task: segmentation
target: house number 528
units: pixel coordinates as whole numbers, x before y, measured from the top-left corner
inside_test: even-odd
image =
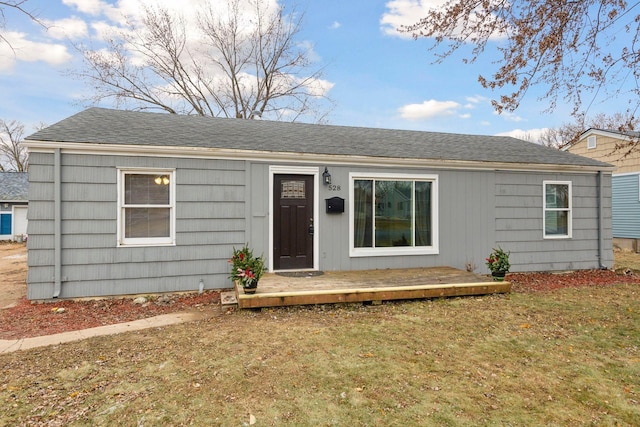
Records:
[[[328,187],[329,191],[339,191],[341,190],[341,186],[340,185],[336,185],[330,184]]]

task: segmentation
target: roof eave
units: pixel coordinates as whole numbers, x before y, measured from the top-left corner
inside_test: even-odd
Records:
[[[380,157],[357,155],[342,155],[290,152],[282,152],[203,147],[189,147],[107,144],[88,142],[81,143],[75,142],[64,142],[29,140],[25,140],[24,145],[32,152],[51,152],[58,148],[69,154],[126,155],[143,155],[153,157],[215,158],[233,160],[264,162],[274,161],[281,162],[291,162],[311,164],[326,163],[341,165],[353,164],[371,166],[394,167],[427,167],[437,169],[496,170],[541,171],[557,171],[591,173],[600,171],[611,172],[615,171],[615,166],[578,165],[560,164],[551,163],[547,164],[454,160],[438,158],[429,159],[423,158],[402,158]]]
[[[591,135],[596,135],[615,138],[622,140],[626,142],[637,141],[637,138],[627,135],[623,134],[619,132],[603,130],[602,129],[590,128],[582,133],[580,136],[579,141],[581,141],[585,138]]]

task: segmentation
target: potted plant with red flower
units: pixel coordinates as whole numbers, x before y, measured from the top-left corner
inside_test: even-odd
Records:
[[[245,293],[255,293],[257,288],[258,282],[265,270],[266,270],[263,256],[255,257],[252,251],[247,244],[240,249],[233,248],[233,256],[229,261],[232,265],[230,278],[235,282],[241,285]]]
[[[505,252],[502,248],[498,247],[498,249],[494,248],[492,252],[486,260],[486,264],[489,269],[492,273],[494,280],[499,281],[503,281],[506,274],[510,268],[509,258],[510,252]]]

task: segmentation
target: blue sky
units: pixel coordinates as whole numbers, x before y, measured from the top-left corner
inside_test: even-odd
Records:
[[[337,104],[328,118],[330,124],[492,135],[526,133],[535,138],[541,129],[558,126],[570,120],[570,107],[559,105],[553,113],[543,113],[546,103],[537,99],[539,95],[533,89],[515,113],[496,115],[489,101],[500,94],[483,89],[477,81],[478,73],[488,74],[497,67],[490,63],[498,57],[491,53],[472,65],[462,64],[460,55],[440,64],[434,64],[426,42],[399,35],[394,28],[398,23],[412,23],[432,4],[443,0],[405,0],[383,1],[359,0],[296,1],[297,8],[306,12],[299,40],[312,43],[318,63],[326,65],[324,77],[332,86],[328,94]],[[82,82],[68,76],[67,71],[79,66],[81,62],[68,43],[68,39],[79,41],[95,35],[100,25],[117,23],[121,12],[134,10],[137,0],[28,0],[25,6],[50,26],[48,31],[20,15],[10,12],[6,13],[7,21],[3,34],[12,41],[13,51],[4,46],[0,46],[0,119],[19,120],[27,126],[27,135],[39,123],[52,124],[85,108],[80,98],[91,90]],[[178,3],[185,8],[199,0],[183,0]]]

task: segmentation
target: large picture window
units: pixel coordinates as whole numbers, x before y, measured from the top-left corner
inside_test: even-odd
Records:
[[[571,182],[551,181],[544,181],[544,215],[543,219],[544,235],[545,238],[570,238],[572,233],[572,207]]]
[[[359,256],[438,253],[437,244],[437,177],[429,175],[363,175],[351,174],[350,182],[352,203],[350,208],[351,216],[351,256]]]
[[[174,171],[168,170],[121,170],[119,176],[119,186],[118,201],[119,205],[118,228],[118,245],[159,245],[174,244],[175,217],[174,212]]]

